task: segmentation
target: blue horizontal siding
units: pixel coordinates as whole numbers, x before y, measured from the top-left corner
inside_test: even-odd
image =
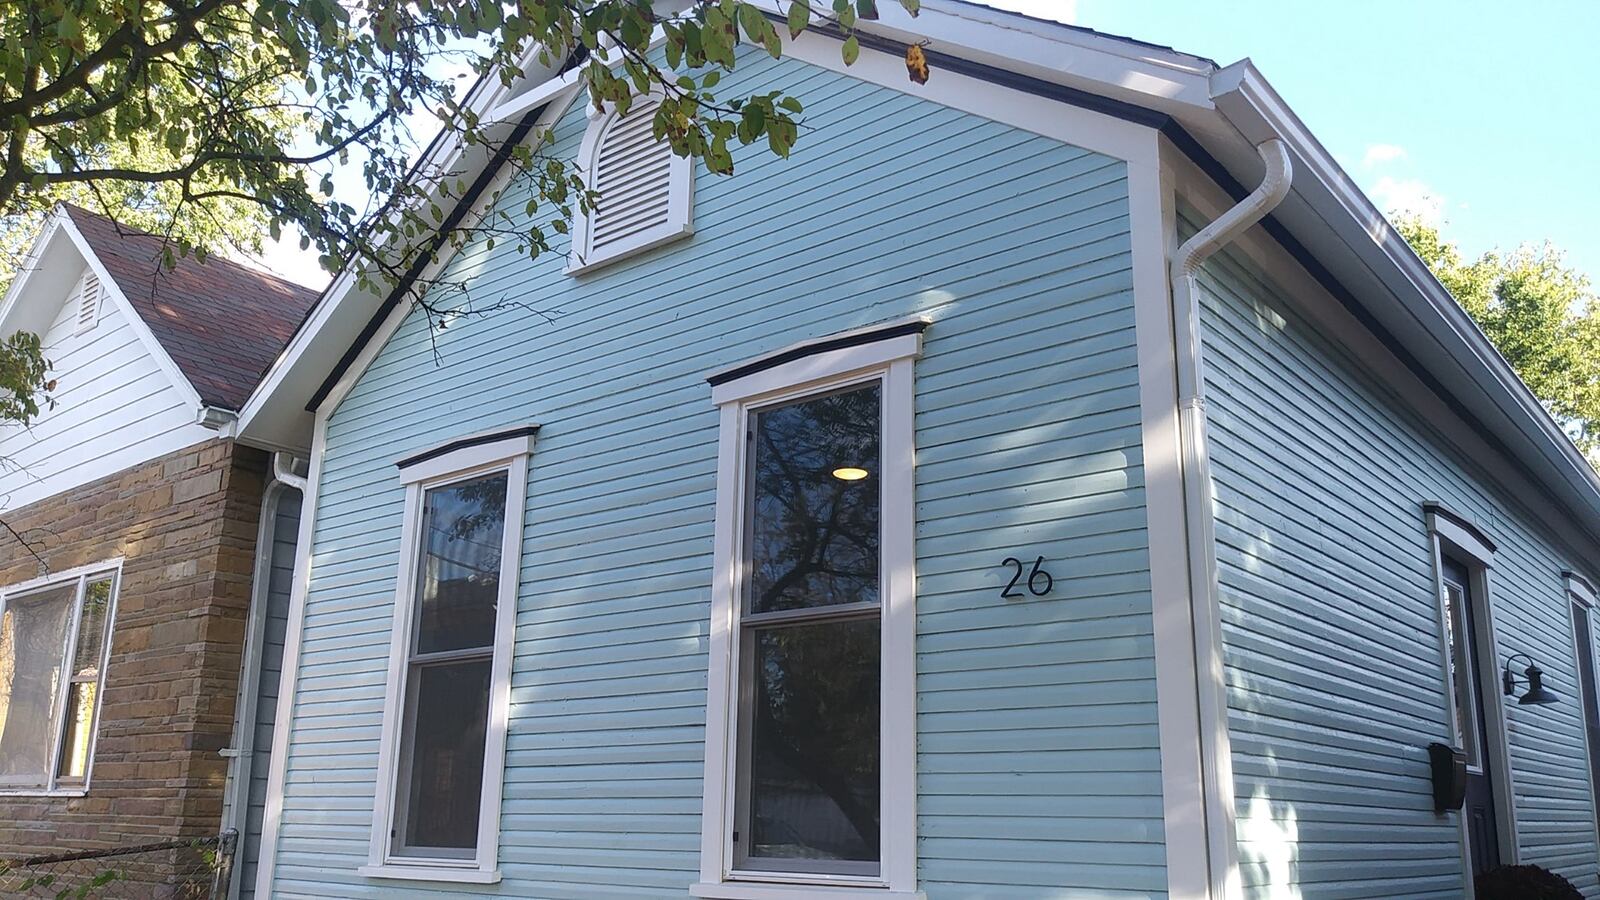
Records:
[[[530,262],[507,246],[467,249],[450,264],[480,298],[516,300],[516,306],[430,334],[418,316],[401,326],[332,417],[327,434],[277,869],[279,895],[377,897],[392,887],[355,876],[367,853],[403,497],[392,462],[407,452],[462,434],[525,421],[542,425],[529,473],[497,888],[448,890],[407,883],[406,893],[580,898],[684,896],[698,869],[717,418],[703,373],[803,339],[923,311],[935,317],[916,376],[920,876],[929,898],[1161,897],[1166,886],[1124,164],[805,64],[746,55],[725,91],[789,90],[805,98],[810,128],[788,162],[755,148],[737,152],[737,176],[697,178],[694,238],[575,279],[562,273],[560,252]],[[1045,555],[1056,582],[1048,599],[999,600],[1011,554]],[[573,155],[587,120],[581,102],[554,128],[553,152]],[[502,203],[519,211],[527,186],[514,184]]]
[[[1259,897],[1455,897],[1461,894],[1462,864],[1457,817],[1433,814],[1426,744],[1449,738],[1430,542],[1421,503],[1436,499],[1478,521],[1497,541],[1490,600],[1501,653],[1532,653],[1566,702],[1552,707],[1506,707],[1522,861],[1556,869],[1592,896],[1600,895],[1593,816],[1579,715],[1570,623],[1560,573],[1573,562],[1542,525],[1349,356],[1286,306],[1280,289],[1237,257],[1223,254],[1207,265],[1202,281],[1209,420],[1241,864],[1248,895]]]

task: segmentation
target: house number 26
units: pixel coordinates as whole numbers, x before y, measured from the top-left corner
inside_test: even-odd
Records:
[[[1027,591],[1038,598],[1049,593],[1053,586],[1053,577],[1041,567],[1044,560],[1043,556],[1038,556],[1026,578]],[[1004,598],[1016,598],[1025,596],[1018,587],[1018,582],[1023,580],[1024,564],[1016,558],[1008,557],[1003,561],[1002,566],[1015,566],[1015,572],[1000,596]]]

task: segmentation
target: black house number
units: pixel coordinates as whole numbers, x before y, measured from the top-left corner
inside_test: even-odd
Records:
[[[1053,586],[1053,577],[1042,568],[1044,559],[1042,555],[1036,559],[1026,579],[1026,585],[1028,592],[1037,597],[1042,597],[1049,593]],[[1013,557],[1008,557],[1003,561],[1002,566],[1015,566],[1015,573],[999,596],[1007,599],[1023,597],[1024,595],[1018,587],[1018,583],[1023,580],[1024,563]]]

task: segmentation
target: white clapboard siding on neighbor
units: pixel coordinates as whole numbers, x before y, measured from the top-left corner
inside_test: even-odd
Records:
[[[0,510],[14,509],[191,445],[215,438],[217,434],[194,423],[196,412],[136,334],[120,306],[101,298],[94,326],[79,330],[81,307],[76,292],[53,301],[62,304],[49,329],[41,336],[45,355],[52,365],[51,377],[57,380],[55,408],[45,410],[28,426],[0,426]]]
[[[747,52],[725,90],[734,94],[783,89],[805,98],[810,126],[788,162],[756,147],[736,152],[737,176],[698,178],[694,237],[573,279],[555,254],[530,262],[507,246],[468,252],[452,264],[480,296],[514,298],[521,306],[428,335],[421,319],[408,320],[331,418],[318,503],[274,897],[390,896],[396,885],[357,877],[368,849],[403,497],[393,462],[406,453],[464,434],[531,421],[542,426],[530,464],[500,845],[501,896],[587,899],[684,897],[698,870],[717,419],[703,373],[806,339],[923,311],[935,319],[916,369],[920,879],[930,899],[1164,897],[1165,876],[1124,164],[798,62]],[[1000,600],[1006,555],[1045,555],[1056,589],[1047,599]],[[573,155],[586,125],[582,101],[555,127],[554,150]],[[483,889],[405,883],[406,895],[473,896]],[[501,202],[521,210],[517,189]]]
[[[1593,896],[1600,894],[1595,839],[1570,627],[1561,571],[1572,566],[1538,524],[1365,373],[1362,366],[1289,310],[1259,274],[1226,254],[1209,262],[1203,279],[1207,377],[1240,855],[1250,897],[1460,897],[1462,864],[1456,817],[1434,815],[1426,745],[1448,739],[1430,544],[1421,503],[1437,499],[1480,522],[1497,543],[1491,599],[1501,653],[1530,652],[1564,702],[1540,707],[1507,706],[1522,861],[1556,869]]]

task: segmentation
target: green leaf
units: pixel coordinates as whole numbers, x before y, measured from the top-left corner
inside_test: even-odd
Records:
[[[811,13],[809,0],[792,0],[787,17],[787,24],[791,39],[796,38],[805,31],[809,24]]]
[[[860,49],[858,39],[853,33],[844,42],[842,48],[842,59],[846,65],[853,65],[859,57]]]

